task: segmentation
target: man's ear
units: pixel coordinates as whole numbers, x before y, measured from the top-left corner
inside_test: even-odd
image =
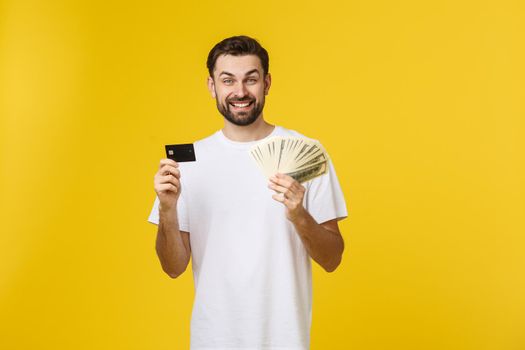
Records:
[[[271,76],[269,72],[264,79],[265,83],[264,94],[267,95],[268,95],[271,84]]]
[[[212,77],[208,77],[207,79],[207,83],[208,89],[211,95],[214,99],[216,98],[215,87],[214,81]]]

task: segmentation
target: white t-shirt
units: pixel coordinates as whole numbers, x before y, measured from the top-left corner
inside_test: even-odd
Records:
[[[274,191],[268,188],[268,182],[249,155],[249,148],[257,142],[236,142],[229,139],[220,130],[212,135],[194,143],[196,161],[180,163],[181,179],[181,194],[178,202],[179,230],[190,232],[190,240],[195,293],[191,322],[191,350],[212,349],[258,349],[301,350],[309,348],[310,338],[312,291],[310,258],[292,223],[285,217],[285,205],[271,198]],[[304,183],[306,190],[304,206],[318,223],[346,217],[347,211],[343,195],[332,164],[330,162],[329,173]],[[294,131],[277,126],[269,136],[304,136]],[[158,197],[147,221],[158,224]]]

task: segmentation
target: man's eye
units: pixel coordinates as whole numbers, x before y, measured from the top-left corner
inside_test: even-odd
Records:
[[[223,83],[227,84],[231,84],[233,81],[230,79],[226,79],[222,81],[224,82]]]
[[[251,78],[247,80],[249,83],[255,83],[258,81],[255,79]]]

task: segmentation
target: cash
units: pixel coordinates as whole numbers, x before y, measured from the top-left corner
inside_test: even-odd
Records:
[[[299,137],[287,137],[275,136],[266,139],[252,146],[249,151],[251,157],[256,163],[264,175],[268,178],[278,173],[287,174],[299,182],[302,183],[327,173],[328,169],[328,156],[322,145],[317,141]]]

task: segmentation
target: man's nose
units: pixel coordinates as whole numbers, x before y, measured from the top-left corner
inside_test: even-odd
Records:
[[[247,95],[247,91],[246,86],[244,83],[240,83],[236,85],[234,93],[236,97],[244,97]]]

